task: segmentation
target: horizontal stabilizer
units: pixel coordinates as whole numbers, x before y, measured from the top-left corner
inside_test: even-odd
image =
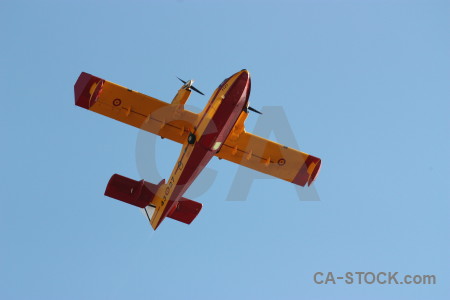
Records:
[[[190,224],[196,217],[199,213],[202,208],[202,204],[185,198],[181,198],[177,204],[176,208],[171,212],[168,215],[168,217],[183,223]]]
[[[151,183],[143,180],[138,181],[116,174],[114,174],[109,181],[105,191],[105,195],[132,205],[142,208],[150,222],[155,210],[155,205],[150,204],[154,198],[160,186],[166,182],[163,180],[157,185]],[[190,224],[196,217],[202,208],[202,204],[182,197],[174,206],[168,214],[167,217],[168,217],[183,223]]]
[[[105,195],[107,196],[124,202],[141,208],[148,206],[153,199],[160,185],[162,185],[165,181],[163,180],[157,185],[144,181],[145,180],[138,181],[116,174],[114,174],[109,181],[105,191]]]

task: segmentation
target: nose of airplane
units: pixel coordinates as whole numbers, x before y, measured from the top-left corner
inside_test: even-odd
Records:
[[[245,79],[246,83],[246,102],[248,102],[248,98],[250,97],[251,84],[250,75],[249,71],[245,69],[243,69],[239,72],[241,72],[241,77],[242,75]],[[246,105],[248,105],[247,103]]]
[[[239,72],[238,73],[238,80],[242,82],[246,82],[245,83],[246,88],[250,83],[250,74],[248,70],[244,69],[243,69]]]
[[[247,69],[243,69],[240,71],[240,75],[248,78],[248,79],[250,78],[250,74],[248,70]]]

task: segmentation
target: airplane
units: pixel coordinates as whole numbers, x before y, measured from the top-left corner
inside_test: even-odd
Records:
[[[189,224],[196,218],[202,208],[202,204],[183,197],[183,195],[202,170],[214,156],[293,183],[301,186],[310,185],[318,175],[322,161],[316,157],[249,133],[244,129],[244,123],[250,112],[261,113],[249,105],[251,83],[249,71],[244,69],[223,80],[213,93],[202,112],[197,114],[185,109],[184,106],[192,91],[204,94],[193,86],[193,80],[185,81],[178,78],[183,84],[170,104],[84,72],[81,73],[74,86],[75,104],[78,106],[182,144],[180,155],[167,182],[163,180],[156,185],[144,180],[138,181],[116,174],[112,176],[107,185],[105,195],[143,209],[153,229],[156,230],[163,220],[167,217]]]

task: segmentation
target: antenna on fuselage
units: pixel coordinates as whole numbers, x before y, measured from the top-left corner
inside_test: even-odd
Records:
[[[199,90],[193,86],[194,80],[185,81],[178,77],[177,77],[180,81],[184,83],[184,87],[187,89],[190,89],[202,95],[204,95],[204,93],[203,93]]]

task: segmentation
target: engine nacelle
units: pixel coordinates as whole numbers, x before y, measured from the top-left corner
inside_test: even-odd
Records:
[[[183,87],[179,89],[179,90],[173,99],[171,103],[172,104],[184,105],[187,101],[191,93],[191,90],[189,89],[184,88],[184,85]]]

